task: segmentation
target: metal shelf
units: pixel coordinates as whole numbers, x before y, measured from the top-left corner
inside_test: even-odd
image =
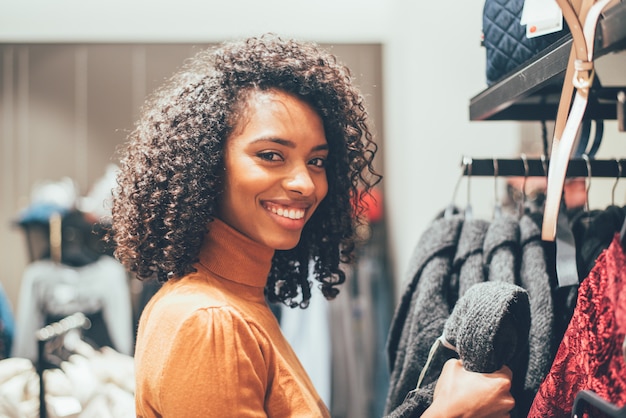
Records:
[[[541,52],[532,60],[522,65],[498,82],[471,98],[469,109],[469,116],[471,121],[490,120],[517,120],[524,121],[555,120],[564,76],[568,61],[572,43],[571,35],[567,35],[547,49]],[[604,12],[597,26],[595,53],[594,60],[614,52],[626,54],[626,2],[621,2]],[[618,86],[593,88],[585,117],[592,119],[617,119],[617,92],[626,90],[626,67],[623,72],[623,79]],[[599,78],[602,79],[600,72],[598,71]]]

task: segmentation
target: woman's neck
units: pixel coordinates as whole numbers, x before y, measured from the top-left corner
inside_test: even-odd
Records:
[[[203,245],[199,255],[199,262],[213,273],[231,281],[239,282],[258,287],[264,287],[268,277],[274,253],[273,249],[252,240],[220,220],[216,218],[209,225],[209,231],[205,237]]]

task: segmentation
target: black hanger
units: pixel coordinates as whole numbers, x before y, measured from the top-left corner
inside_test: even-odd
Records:
[[[574,401],[572,413],[572,418],[582,418],[584,411],[588,413],[590,417],[597,417],[598,415],[591,414],[591,411],[596,411],[601,413],[601,416],[606,416],[614,418],[626,418],[626,407],[618,407],[615,405],[602,398],[591,390],[582,390],[577,393]]]

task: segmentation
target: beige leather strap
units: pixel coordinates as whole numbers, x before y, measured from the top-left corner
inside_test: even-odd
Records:
[[[597,21],[602,11],[616,0],[583,0],[578,15],[569,0],[556,0],[561,9],[572,34],[573,42],[557,116],[551,152],[546,199],[542,229],[542,239],[548,241],[554,241],[566,172],[578,129],[582,121],[587,104],[589,90],[593,82],[594,73],[593,66],[593,51]],[[577,92],[570,110],[572,91],[575,86]]]
[[[584,0],[584,6],[581,0],[579,0],[574,3],[567,0],[556,0],[569,27],[573,38],[572,47],[564,79],[555,125],[553,144],[560,142],[564,130],[573,97],[574,89],[573,79],[575,70],[574,69],[576,59],[586,59],[587,55],[586,43],[580,22],[586,18],[590,5],[593,4],[593,0]]]
[[[574,75],[574,62],[577,57],[577,52],[581,51],[575,47],[573,42],[565,75],[555,122],[553,138],[553,144],[559,142],[562,136],[564,130],[574,93],[573,79]],[[574,0],[571,4],[566,1],[558,3],[562,10],[567,23],[570,25],[570,21],[576,27],[580,27],[578,16],[580,12],[581,4],[581,0]],[[576,30],[578,42],[581,43],[580,37],[583,33]],[[551,150],[554,151],[554,146]]]

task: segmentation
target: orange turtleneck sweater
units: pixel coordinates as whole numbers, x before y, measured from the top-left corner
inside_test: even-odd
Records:
[[[271,264],[274,250],[254,242],[217,219],[212,222],[196,265],[197,272],[179,279],[168,280],[147,305],[140,319],[135,352],[136,382],[136,413],[138,417],[170,417],[174,418],[197,417],[330,417],[329,413],[295,354],[283,336],[278,323],[265,301],[264,288]]]

